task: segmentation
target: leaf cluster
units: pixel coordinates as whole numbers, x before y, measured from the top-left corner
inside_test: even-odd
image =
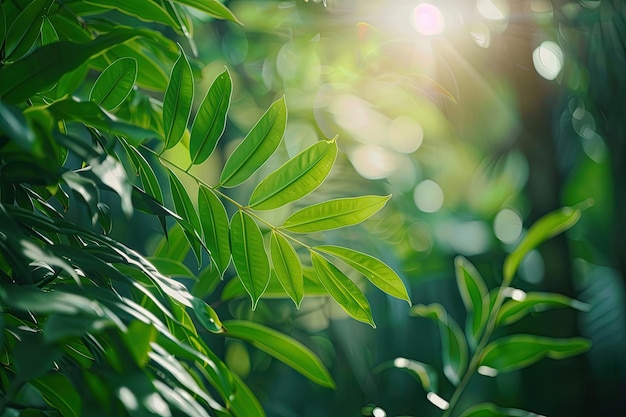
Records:
[[[260,180],[256,174],[281,144],[287,124],[287,106],[281,97],[270,106],[224,163],[218,184],[210,185],[189,172],[191,167],[208,163],[226,129],[233,87],[228,69],[216,77],[197,109],[192,109],[196,89],[195,74],[183,48],[157,30],[166,26],[185,37],[193,50],[192,12],[239,23],[230,10],[216,0],[145,0],[85,1],[20,0],[0,3],[0,338],[0,415],[7,410],[25,415],[260,416],[265,414],[251,390],[224,364],[207,343],[202,332],[242,339],[284,362],[318,384],[333,388],[333,379],[317,356],[297,340],[254,322],[222,320],[206,300],[229,269],[238,275],[229,282],[231,297],[239,287],[249,295],[253,309],[270,286],[299,306],[306,293],[332,297],[351,317],[375,326],[365,293],[345,273],[350,268],[390,295],[410,302],[402,280],[392,269],[371,255],[335,245],[309,246],[305,241],[308,234],[354,225],[371,217],[385,206],[390,196],[361,196],[322,201],[292,213],[279,225],[270,224],[262,215],[305,197],[319,187],[330,173],[338,151],[336,139],[320,140]],[[130,220],[140,213],[157,219],[162,229],[162,241],[153,254],[143,254],[110,236],[118,209]],[[238,202],[229,196],[228,189],[256,181],[248,202]],[[169,148],[185,149],[192,165],[184,168],[167,159]],[[195,274],[183,262],[190,251],[204,268]],[[79,225],[70,215],[77,210],[86,212],[90,221]],[[190,290],[178,278],[190,278],[194,283]],[[193,194],[184,184],[196,183]]]

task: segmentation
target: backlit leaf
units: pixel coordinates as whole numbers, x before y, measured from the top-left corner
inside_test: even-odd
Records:
[[[139,175],[145,192],[149,195],[155,198],[158,202],[163,203],[163,194],[158,180],[154,171],[148,162],[138,149],[133,146],[128,144],[125,139],[120,137],[119,139],[130,159],[136,171]]]
[[[96,80],[91,90],[89,99],[94,101],[104,109],[110,111],[114,109],[124,101],[131,91],[135,83],[137,72],[137,61],[131,57],[125,57],[117,60],[108,66],[100,75]]]
[[[518,334],[498,339],[487,345],[481,355],[480,365],[490,369],[489,375],[516,370],[530,365],[546,357],[554,359],[564,359],[581,353],[586,351],[590,348],[591,344],[589,340],[581,338],[576,338],[562,339],[523,334]]]
[[[232,320],[224,323],[228,331],[227,336],[244,340],[249,342],[254,346],[286,364],[312,381],[320,385],[333,389],[335,385],[328,371],[317,356],[305,346],[296,340],[286,335],[260,324],[249,321]]]
[[[195,316],[202,326],[209,331],[213,333],[222,333],[226,331],[225,327],[223,325],[214,309],[199,298],[194,297],[191,301],[192,306]]]
[[[41,30],[41,39],[42,45],[45,45],[59,41],[59,38],[56,30],[48,18],[48,17],[44,16],[43,23]]]
[[[227,187],[233,187],[240,184],[245,181],[264,164],[275,151],[280,143],[285,132],[287,117],[287,110],[284,97],[273,103],[243,140],[235,149],[229,157],[226,162],[220,177],[221,185]]]
[[[391,268],[381,261],[369,255],[348,248],[330,245],[315,246],[313,249],[326,253],[341,260],[365,276],[374,285],[386,293],[395,297],[407,301],[410,305],[410,300],[405,286],[401,279]]]
[[[364,295],[358,287],[344,274],[336,267],[316,252],[311,251],[311,259],[314,270],[321,283],[347,314],[359,321],[370,324],[374,329],[375,327],[369,303]]]
[[[250,296],[252,301],[252,308],[255,309],[258,301],[268,285],[270,274],[270,267],[268,258],[264,248],[263,239],[261,232],[255,221],[246,213],[242,211],[238,211],[232,216],[230,227],[230,236],[232,256],[233,262],[238,275],[246,291]]]
[[[286,292],[299,309],[304,293],[304,285],[302,267],[300,260],[295,250],[288,240],[282,235],[274,231],[271,233],[270,246],[270,251],[273,268],[279,281]]]
[[[503,273],[505,284],[510,283],[513,277],[525,255],[546,240],[558,234],[567,230],[576,224],[581,215],[581,210],[570,207],[563,207],[544,216],[535,222],[530,228],[522,240],[513,251],[505,260]]]
[[[218,270],[221,277],[230,263],[230,259],[231,253],[229,241],[229,223],[226,210],[220,199],[215,195],[213,191],[202,185],[199,186],[198,203],[199,216],[202,227],[203,236],[210,253],[213,264]]]
[[[497,319],[497,324],[502,325],[507,325],[516,322],[530,313],[539,312],[554,308],[571,307],[583,311],[589,311],[589,305],[560,294],[532,292],[525,294],[522,300],[511,299],[505,302],[500,309]]]
[[[229,72],[225,70],[214,81],[201,104],[195,117],[191,132],[189,148],[191,160],[193,164],[199,164],[203,162],[211,155],[224,131],[232,92],[232,83]]]
[[[373,215],[385,206],[391,196],[364,196],[360,197],[335,199],[320,203],[301,209],[287,218],[283,224],[283,228],[292,232],[301,233],[307,233],[334,229],[357,224],[365,220]]]
[[[412,307],[410,314],[414,316],[418,316],[435,320],[438,324],[441,338],[443,353],[442,351],[443,358],[444,374],[454,385],[458,385],[467,367],[468,361],[468,351],[466,342],[463,333],[458,325],[447,313],[444,307],[440,304],[420,305]]]
[[[308,194],[317,188],[325,179],[333,166],[337,153],[337,147],[335,139],[328,141],[319,141],[298,154],[259,183],[251,195],[249,204],[253,208],[259,210],[273,209],[294,201]]]
[[[241,23],[229,9],[217,0],[173,0],[174,2],[185,5],[190,6],[206,13],[214,17],[221,19],[229,20],[233,22],[241,24]]]
[[[192,70],[184,53],[181,48],[179,56],[173,67],[163,101],[163,127],[165,135],[165,149],[173,148],[182,138],[185,132],[190,113],[193,100],[194,90]]]
[[[475,346],[485,329],[490,312],[488,290],[482,277],[472,264],[466,258],[458,256],[455,260],[455,272],[457,285],[467,312],[466,333],[471,344]]]

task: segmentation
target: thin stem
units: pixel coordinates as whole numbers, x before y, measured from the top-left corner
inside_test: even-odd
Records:
[[[270,223],[259,215],[249,207],[241,204],[223,192],[219,190],[220,185],[215,186],[211,186],[201,179],[189,171],[193,164],[186,169],[185,170],[152,149],[144,145],[141,145],[145,150],[151,153],[164,163],[186,174],[200,185],[209,189],[220,196],[220,197],[234,205],[237,209],[245,212],[257,220],[265,225],[273,231],[296,243],[309,250],[313,250],[311,246],[284,232],[284,230]]]
[[[486,327],[474,352],[467,368],[459,384],[456,388],[449,402],[449,406],[444,412],[442,417],[450,417],[471,378],[478,368],[481,354],[484,349],[487,345],[496,326],[496,322],[499,311],[504,301],[504,289],[508,287],[509,282],[503,282],[498,290],[494,304],[489,316]]]

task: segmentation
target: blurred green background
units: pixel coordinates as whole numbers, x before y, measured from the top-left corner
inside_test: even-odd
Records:
[[[458,322],[464,322],[464,308],[454,283],[453,258],[460,254],[471,260],[492,288],[500,282],[503,259],[535,219],[560,206],[590,204],[577,227],[528,254],[513,285],[524,290],[560,292],[590,304],[590,311],[556,310],[525,318],[507,331],[563,337],[583,335],[593,341],[589,353],[562,361],[544,360],[526,369],[493,378],[475,376],[460,405],[486,401],[550,416],[623,416],[626,409],[626,322],[624,282],[626,271],[626,7],[622,0],[471,0],[394,1],[372,0],[234,0],[226,2],[245,26],[219,21],[196,22],[193,44],[181,37],[180,43],[210,65],[199,69],[207,86],[226,65],[233,77],[234,91],[225,144],[215,156],[215,171],[195,172],[201,176],[215,179],[223,159],[273,100],[284,93],[288,105],[289,119],[283,154],[290,156],[317,140],[337,136],[342,155],[319,194],[320,198],[369,194],[394,194],[386,210],[364,226],[316,236],[320,242],[345,243],[383,259],[399,273],[410,289],[413,304],[441,302]],[[212,303],[227,315],[258,320],[292,335],[316,351],[331,370],[338,386],[336,392],[318,387],[285,366],[238,342],[214,338],[215,349],[253,387],[271,417],[346,416],[372,415],[373,406],[382,408],[388,416],[438,416],[441,412],[428,401],[419,383],[398,369],[381,370],[380,366],[401,356],[441,366],[440,341],[435,324],[408,316],[408,305],[374,290],[367,293],[378,329],[347,319],[338,307],[326,299],[308,298],[297,311],[289,301],[267,299],[252,313],[247,299],[220,300],[218,290]],[[442,394],[449,397],[452,387],[442,380]]]

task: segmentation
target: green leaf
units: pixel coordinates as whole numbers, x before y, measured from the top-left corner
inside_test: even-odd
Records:
[[[574,226],[581,217],[581,210],[570,207],[563,207],[544,216],[535,222],[530,228],[522,240],[513,251],[505,260],[503,273],[505,285],[511,282],[519,266],[525,255],[546,240]]]
[[[277,208],[303,197],[317,188],[325,179],[333,166],[337,153],[336,139],[329,141],[319,141],[301,152],[260,182],[251,195],[249,204],[253,208],[259,210],[265,210]]]
[[[201,229],[200,221],[192,202],[184,186],[172,171],[169,172],[170,186],[173,200],[176,213],[185,221],[179,223],[183,229],[186,237],[196,257],[199,267],[202,262],[202,242],[198,233]]]
[[[46,15],[43,19],[43,24],[41,30],[41,41],[42,45],[45,45],[59,41],[59,38],[55,28],[50,21]],[[0,43],[1,45],[1,40]]]
[[[100,75],[96,80],[90,92],[89,100],[94,101],[104,109],[110,111],[116,108],[127,98],[134,86],[137,75],[137,61],[131,57],[125,57],[117,60],[108,66]]]
[[[93,334],[101,332],[107,328],[113,326],[113,322],[107,319],[84,316],[77,316],[54,314],[46,319],[43,333],[45,343],[49,344],[71,338],[79,338],[89,334]]]
[[[72,417],[79,417],[81,408],[81,398],[79,393],[66,376],[59,372],[53,372],[39,377],[39,378],[29,381],[41,394],[47,403],[60,411],[63,416]]]
[[[132,187],[127,178],[126,173],[121,163],[108,154],[104,160],[93,159],[89,161],[91,165],[91,172],[105,185],[118,194],[121,200],[121,206],[122,210],[127,217],[131,216],[133,212],[132,197]]]
[[[403,370],[416,379],[422,386],[426,392],[438,392],[438,375],[435,369],[431,365],[402,357],[398,357],[392,361],[382,364],[376,368],[375,372],[385,369],[394,368]]]
[[[229,20],[236,23],[241,24],[241,23],[231,11],[225,6],[217,0],[173,0],[174,2],[195,8],[208,14],[216,18],[221,19]]]
[[[198,403],[195,398],[182,388],[178,387],[172,388],[161,381],[156,379],[151,382],[156,390],[170,405],[172,405],[182,412],[187,416],[210,417],[210,416],[203,406]]]
[[[194,297],[204,298],[210,295],[221,281],[222,276],[218,269],[212,264],[203,269],[198,276],[196,281],[192,288],[191,292]],[[239,282],[239,280],[231,280],[231,282]],[[242,288],[242,292],[246,292]]]
[[[135,169],[139,175],[145,192],[163,205],[163,194],[158,180],[154,171],[148,162],[138,149],[131,145],[123,138],[119,137],[118,139],[123,146]]]
[[[519,300],[513,299],[506,301],[502,306],[498,314],[497,321],[497,325],[509,325],[521,319],[530,313],[539,312],[554,308],[567,307],[571,307],[583,311],[588,311],[590,306],[584,303],[560,294],[550,293],[531,292],[524,295],[523,299]]]
[[[336,267],[316,252],[311,251],[311,259],[314,270],[321,283],[329,293],[348,315],[359,321],[370,324],[374,329],[375,327],[369,303],[364,295],[358,287],[344,274]]]
[[[249,342],[254,346],[286,364],[312,381],[322,386],[330,388],[335,388],[334,382],[328,371],[317,356],[305,346],[296,340],[286,335],[264,326],[248,321],[232,320],[224,323],[228,331],[227,336],[244,340]]]
[[[525,410],[508,408],[502,408],[490,403],[481,403],[473,406],[463,412],[459,417],[543,417],[538,414],[533,413]]]
[[[149,354],[151,350],[151,344],[154,343],[157,337],[157,330],[151,323],[147,323],[139,320],[133,320],[128,326],[128,328],[123,335],[124,342],[139,368],[146,365],[149,359]]]
[[[165,234],[166,235],[162,238],[154,252],[153,256],[160,258],[167,258],[172,260],[181,262],[185,259],[190,248],[183,230],[181,226],[175,223]]]
[[[74,194],[77,197],[84,202],[88,209],[91,216],[92,223],[96,223],[98,213],[97,206],[100,200],[100,194],[95,182],[88,178],[86,178],[73,171],[66,171],[61,176],[63,181],[67,184]]]
[[[303,268],[304,286],[304,294],[312,296],[328,296],[329,294],[319,281],[312,268]],[[271,275],[269,283],[263,295],[263,298],[270,298],[285,299],[290,298],[280,282],[274,271]],[[245,296],[246,292],[240,280],[231,280],[225,285],[220,297],[221,300],[225,301]]]
[[[193,311],[197,319],[204,328],[213,333],[223,333],[227,330],[222,323],[214,309],[202,300],[198,298],[194,297],[191,301]]]
[[[173,148],[182,138],[186,129],[193,101],[194,90],[192,69],[182,49],[173,67],[163,101],[163,127],[165,134],[165,149]]]
[[[20,109],[14,106],[5,104],[0,101],[0,130],[12,140],[23,150],[33,153],[37,151],[38,141],[33,131],[28,124],[24,115]]]
[[[220,178],[221,185],[227,187],[233,187],[240,184],[245,181],[264,164],[275,151],[280,143],[285,132],[287,117],[287,110],[284,97],[273,103],[243,140],[235,149],[227,160],[222,171]]]
[[[224,70],[214,81],[201,104],[195,117],[191,132],[189,148],[191,160],[193,164],[199,164],[205,161],[213,152],[217,144],[225,129],[227,114],[230,104],[232,89],[232,82],[228,70]]]
[[[185,264],[180,261],[174,259],[159,257],[148,257],[147,260],[162,274],[169,277],[176,277],[191,278],[195,279],[195,275],[191,271]]]
[[[354,225],[360,223],[373,215],[385,206],[391,196],[364,196],[360,197],[335,199],[320,203],[301,209],[287,218],[281,227],[295,233],[308,233],[333,229]]]
[[[230,398],[229,404],[235,416],[240,417],[266,417],[265,411],[254,394],[241,379],[241,378],[234,373],[232,373],[233,384],[234,388],[234,393]],[[220,416],[221,417],[229,417],[231,414]]]
[[[312,249],[328,254],[341,260],[365,276],[374,285],[386,293],[395,297],[406,301],[411,304],[405,285],[400,278],[391,268],[381,261],[369,255],[348,248],[330,245],[320,245]]]
[[[124,0],[85,0],[85,3],[107,9],[111,9],[119,11],[127,15],[135,17],[146,22],[155,22],[164,24],[173,28],[180,32],[181,30],[177,21],[173,20],[166,10],[154,2],[150,1]]]
[[[3,45],[5,41],[6,37],[7,23],[5,14],[1,4],[0,5],[0,45]]]
[[[483,333],[485,329],[489,316],[490,312],[489,293],[482,277],[472,264],[464,257],[459,256],[455,258],[455,269],[457,285],[467,312],[466,330],[466,334],[471,345],[475,346]]]
[[[304,294],[304,282],[301,262],[295,250],[288,240],[282,235],[272,230],[270,242],[270,251],[273,269],[280,283],[288,295],[294,302],[297,308],[299,308]]]
[[[231,251],[229,241],[229,223],[226,210],[220,199],[207,187],[200,185],[198,196],[198,206],[204,239],[207,246],[210,252],[211,258],[221,277],[230,263]]]
[[[63,41],[45,45],[37,49],[27,56],[16,61],[12,64],[0,69],[0,97],[7,102],[14,103],[23,101],[38,92],[51,86],[64,74],[77,68],[94,56],[98,55],[112,47],[125,42],[137,36],[137,32],[130,29],[118,28],[113,32],[99,36],[94,40],[84,44]],[[65,59],[58,59],[61,55]]]
[[[63,355],[58,345],[53,344],[49,345],[44,345],[43,334],[21,331],[19,337],[20,342],[15,347],[12,353],[13,363],[15,367],[16,373],[22,381],[28,381],[52,371],[55,362]]]
[[[435,320],[438,324],[442,343],[444,372],[445,376],[455,385],[458,385],[467,367],[468,361],[468,351],[466,342],[462,332],[459,326],[447,313],[444,307],[439,304],[431,304],[427,306],[422,304],[412,307],[410,314],[413,316],[418,316]]]
[[[242,211],[239,211],[232,216],[230,227],[230,237],[233,263],[241,281],[246,291],[250,296],[252,301],[252,309],[254,310],[259,299],[265,290],[268,284],[270,276],[270,267],[268,258],[264,247],[262,233],[257,225],[250,215]]]
[[[546,357],[554,359],[564,359],[587,351],[591,345],[590,341],[580,338],[561,339],[522,334],[499,338],[487,345],[481,355],[480,363],[481,367],[489,368],[483,373],[491,376],[497,373],[507,372],[526,367]]]
[[[18,15],[9,28],[6,34],[6,41],[4,46],[6,58],[13,60],[17,59],[25,55],[35,43],[40,34],[44,15],[51,2],[50,0],[32,0]]]

